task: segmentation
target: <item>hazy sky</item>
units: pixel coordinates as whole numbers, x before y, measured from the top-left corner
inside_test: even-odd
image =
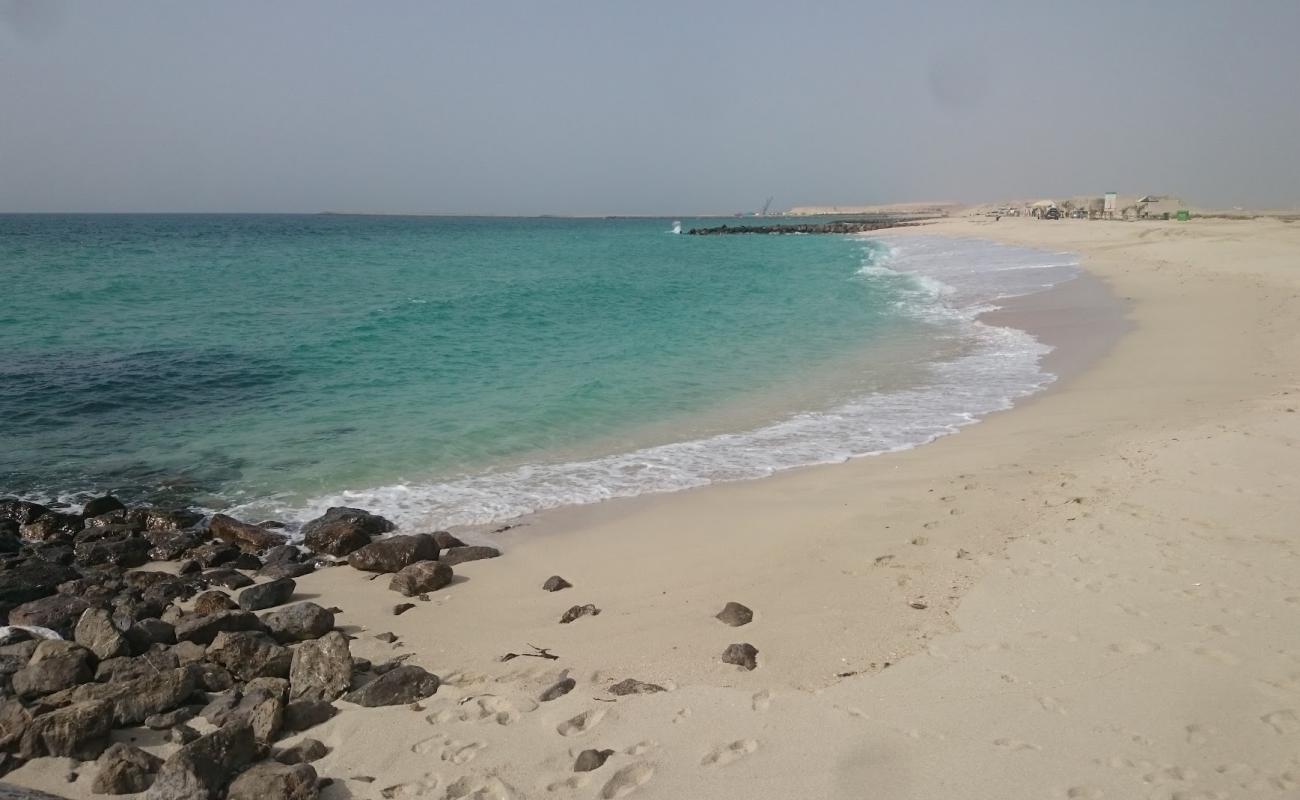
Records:
[[[599,1],[359,2],[235,0],[143,2],[0,0],[0,211],[476,211],[498,213],[676,213],[753,210],[774,194],[774,206],[942,199],[971,200],[1095,192],[1174,192],[1203,205],[1300,206],[1300,1],[837,3]]]

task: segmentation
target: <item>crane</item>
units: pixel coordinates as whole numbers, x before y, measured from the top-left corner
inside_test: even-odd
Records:
[[[772,204],[774,197],[769,195],[761,211],[758,216],[767,216],[769,208]]]

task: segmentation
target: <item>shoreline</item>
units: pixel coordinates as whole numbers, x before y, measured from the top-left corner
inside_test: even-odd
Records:
[[[1080,252],[1086,269],[1124,300],[1132,328],[1083,369],[956,434],[896,454],[791,470],[766,478],[543,512],[518,529],[478,537],[506,550],[502,558],[456,566],[460,581],[400,618],[391,614],[395,595],[351,568],[321,570],[298,579],[303,596],[338,605],[355,654],[378,662],[403,653],[444,680],[420,710],[346,708],[310,733],[332,749],[315,767],[335,782],[321,792],[325,799],[365,798],[716,797],[742,793],[766,800],[795,796],[950,798],[955,786],[971,797],[1273,796],[1300,786],[1300,633],[1292,622],[1300,586],[1300,545],[1294,535],[1300,346],[1300,228],[1272,221],[1124,223],[949,220],[930,230]],[[77,798],[89,796],[89,770],[68,784],[66,761],[40,758],[7,776],[13,782]],[[1062,312],[1088,295],[1084,286],[1002,312],[1040,320],[1064,338],[1089,319]],[[757,647],[757,670],[722,663],[723,648],[742,641]],[[730,600],[754,609],[753,622],[731,629],[713,617]],[[576,754],[591,747],[614,751],[594,772],[573,772]],[[664,692],[615,697],[608,687],[627,678],[658,684]],[[560,660],[498,660],[531,644],[551,650]],[[537,698],[564,673],[576,680],[575,691],[549,702]],[[594,602],[602,614],[560,626],[565,607]],[[574,585],[552,596],[539,588],[554,573]]]

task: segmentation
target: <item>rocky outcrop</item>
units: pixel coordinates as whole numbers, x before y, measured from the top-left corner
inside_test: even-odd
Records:
[[[208,523],[208,529],[215,537],[245,550],[258,551],[266,550],[284,543],[283,537],[258,526],[243,522],[223,514],[215,514]]]
[[[306,763],[288,764],[272,762],[264,762],[255,765],[240,775],[231,783],[227,795],[228,800],[315,800],[318,796],[317,775],[313,767]]]
[[[296,588],[296,582],[291,577],[283,577],[251,586],[240,592],[238,599],[239,608],[249,611],[257,611],[284,604],[291,599]]]
[[[349,564],[356,569],[371,572],[387,573],[396,572],[413,563],[438,559],[439,549],[432,534],[415,534],[411,535],[394,536],[372,542],[351,553],[348,557]]]
[[[98,759],[98,769],[92,784],[92,791],[98,794],[132,794],[142,792],[149,788],[153,781],[154,774],[163,763],[161,759],[134,746],[120,742],[106,749]]]
[[[283,608],[277,611],[262,615],[261,619],[266,628],[278,642],[287,643],[317,639],[333,629],[335,622],[334,614],[328,610],[313,602],[300,602]]]
[[[440,561],[422,561],[411,564],[397,572],[390,581],[389,589],[410,597],[437,590],[450,584],[454,576],[450,566]]]
[[[237,679],[247,681],[257,678],[286,678],[290,675],[291,651],[278,643],[268,634],[255,631],[219,632],[206,650],[208,660],[224,668]]]
[[[305,546],[314,551],[340,557],[348,555],[369,543],[373,537],[394,530],[395,526],[388,520],[360,509],[344,507],[332,507],[323,515],[306,523],[301,530]]]
[[[463,546],[450,548],[438,558],[442,563],[452,566],[467,562],[499,557],[502,552],[495,547],[483,546]]]
[[[39,643],[27,665],[13,675],[12,684],[15,693],[21,698],[33,698],[62,691],[90,681],[94,674],[91,666],[93,657],[89,651],[74,643],[58,640],[46,640]]]
[[[114,626],[112,616],[106,609],[90,608],[83,613],[76,625],[74,634],[76,643],[86,648],[99,660],[104,660],[129,655],[131,651],[130,643],[124,635]]]
[[[220,632],[261,631],[264,627],[260,620],[250,611],[220,611],[204,616],[192,616],[184,618],[175,625],[175,635],[178,641],[190,641],[202,644],[210,644]]]
[[[385,673],[362,687],[346,695],[344,699],[355,704],[367,707],[389,706],[411,703],[433,695],[441,684],[438,677],[415,665],[402,665]]]
[[[341,633],[333,631],[316,640],[304,642],[293,651],[289,676],[290,684],[290,695],[292,699],[322,700],[331,701],[342,695],[350,685],[352,677],[352,659],[347,640]]]
[[[90,701],[77,704],[38,716],[28,725],[22,736],[18,749],[18,756],[28,759],[44,756],[60,756],[84,760],[94,760],[108,747],[108,735],[113,726],[113,713],[112,704],[104,701]]]
[[[227,783],[260,756],[262,748],[257,741],[250,726],[245,723],[232,723],[185,744],[164,762],[152,785],[144,796],[146,800],[216,800]]]

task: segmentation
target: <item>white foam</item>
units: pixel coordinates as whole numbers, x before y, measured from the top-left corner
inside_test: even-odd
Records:
[[[656,446],[582,462],[544,463],[430,483],[405,483],[320,496],[304,506],[287,507],[261,502],[232,510],[302,522],[337,504],[362,507],[391,518],[405,528],[491,523],[550,508],[766,476],[781,470],[903,450],[935,440],[1048,385],[1055,377],[1039,368],[1040,358],[1051,349],[1022,330],[989,326],[976,318],[1000,299],[1034,292],[1079,274],[1074,256],[1005,246],[982,241],[920,236],[899,237],[869,236],[890,243],[890,252],[882,264],[873,257],[880,249],[868,247],[862,275],[898,281],[905,289],[901,308],[908,313],[957,326],[968,343],[961,356],[928,365],[926,381],[912,389],[869,394],[829,410],[804,412],[757,429]]]

